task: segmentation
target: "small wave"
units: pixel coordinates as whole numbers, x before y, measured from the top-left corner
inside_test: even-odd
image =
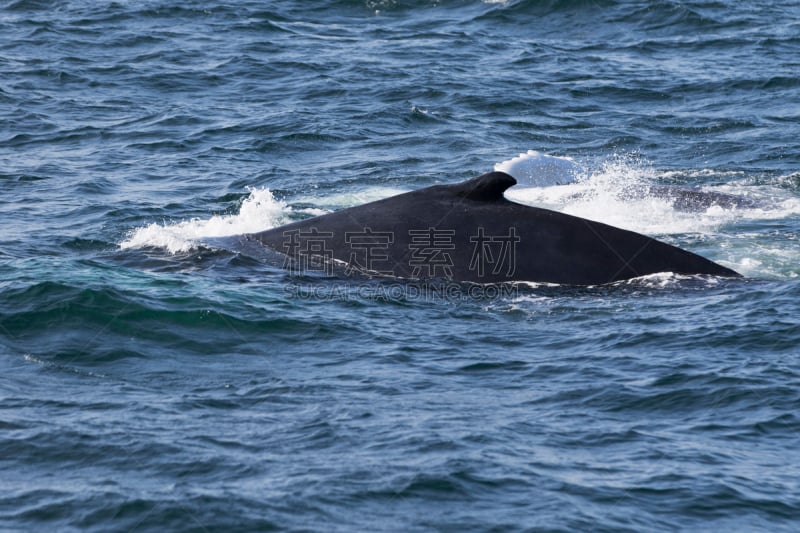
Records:
[[[195,218],[187,221],[160,224],[154,223],[132,230],[126,239],[120,244],[120,248],[126,249],[152,247],[165,249],[171,253],[186,252],[196,248],[203,238],[220,237],[262,231],[287,222],[287,216],[292,210],[282,202],[275,199],[269,189],[251,188],[249,197],[244,200],[238,213],[233,215],[219,215],[206,219]]]
[[[572,158],[547,155],[534,150],[530,150],[525,153],[521,153],[517,156],[494,165],[494,170],[507,173],[516,179],[519,184],[525,186],[542,187],[575,183],[586,172]]]
[[[766,239],[764,234],[745,232],[726,238],[723,243],[723,257],[719,262],[733,269],[747,277],[775,279],[795,279],[800,278],[800,267],[798,267],[798,234],[791,232],[772,232]]]
[[[779,186],[749,186],[746,180],[741,181],[741,174],[728,172],[718,173],[712,170],[702,170],[683,173],[672,171],[659,172],[635,155],[623,154],[612,157],[594,169],[583,167],[572,159],[567,160],[576,167],[569,172],[578,178],[572,183],[564,183],[558,177],[558,171],[552,172],[546,167],[531,167],[534,171],[543,173],[543,177],[521,182],[524,187],[515,187],[506,192],[506,197],[516,202],[555,210],[650,235],[697,234],[713,234],[722,226],[745,220],[780,219],[800,213],[800,199],[787,197]],[[707,202],[699,202],[691,209],[681,204],[679,188],[671,189],[658,183],[677,183],[682,176],[682,185],[691,185],[699,180],[708,181],[726,179],[725,183],[688,190]],[[722,200],[741,200],[741,206],[714,202],[714,194]],[[497,165],[495,169],[503,169],[506,163],[516,162],[519,157]],[[676,194],[667,194],[672,189]],[[733,178],[740,181],[727,181]]]
[[[737,214],[733,211],[715,209],[692,213],[676,210],[671,199],[637,194],[637,190],[659,179],[657,172],[640,161],[634,156],[618,156],[601,164],[596,170],[586,172],[583,178],[572,184],[512,189],[505,194],[509,199],[525,204],[548,208],[584,218],[598,221],[629,230],[652,235],[715,232],[720,225],[734,221]]]

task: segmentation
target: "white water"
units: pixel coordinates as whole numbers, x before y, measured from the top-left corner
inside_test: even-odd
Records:
[[[586,170],[570,157],[553,156],[532,150],[525,153],[521,153],[517,156],[494,165],[494,170],[507,173],[516,179],[519,187],[544,187],[574,183],[585,177]]]
[[[786,196],[785,191],[763,184],[755,187],[743,180],[738,173],[717,173],[711,170],[694,171],[690,176],[721,179],[739,178],[740,182],[735,181],[702,189],[708,192],[722,193],[764,201],[765,208],[724,208],[717,205],[697,211],[676,210],[671,199],[652,195],[630,194],[638,189],[672,180],[679,176],[677,172],[659,172],[635,157],[621,156],[607,160],[591,171],[571,159],[554,157],[531,151],[511,160],[495,165],[496,170],[507,168],[514,172],[536,169],[544,170],[535,182],[551,185],[532,185],[525,175],[511,174],[521,183],[504,193],[509,200],[529,205],[551,209],[650,235],[700,234],[715,233],[723,226],[745,220],[761,220],[780,219],[800,213],[800,199]],[[566,169],[576,180],[567,184],[562,184]],[[555,170],[552,175],[546,172],[547,167]]]
[[[761,277],[799,277],[797,236],[780,233],[781,219],[800,215],[800,199],[788,192],[780,183],[755,183],[739,173],[721,173],[710,170],[700,170],[687,173],[657,171],[640,159],[630,156],[614,157],[592,168],[582,165],[573,159],[529,151],[514,158],[497,164],[494,169],[512,173],[519,183],[506,192],[506,197],[512,201],[559,211],[675,242],[670,236],[686,236],[713,244],[717,256],[711,258],[748,276]],[[170,253],[186,252],[198,247],[204,239],[262,231],[289,222],[292,214],[317,215],[399,194],[406,191],[387,187],[373,187],[355,191],[320,195],[308,194],[291,200],[314,207],[294,210],[283,201],[276,200],[268,189],[252,188],[237,213],[174,222],[154,223],[133,230],[119,246],[124,249],[148,247],[162,248]],[[706,181],[716,181],[721,183],[705,190],[764,200],[768,207],[753,209],[712,207],[692,213],[675,209],[671,200],[652,196],[631,196],[625,192],[648,184],[681,182],[694,177]],[[754,221],[776,224],[774,237],[765,242],[745,226]]]
[[[127,239],[120,244],[121,249],[151,247],[162,248],[171,253],[187,252],[195,248],[203,238],[220,237],[261,231],[288,222],[287,216],[292,211],[286,204],[275,199],[269,189],[251,188],[249,197],[244,200],[238,213],[230,215],[218,215],[205,219],[196,218],[178,222],[153,223],[130,232]]]

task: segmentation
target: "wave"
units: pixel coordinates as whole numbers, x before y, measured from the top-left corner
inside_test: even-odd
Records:
[[[797,175],[765,177],[754,177],[740,171],[700,170],[658,170],[637,154],[616,154],[599,161],[586,161],[531,150],[496,164],[493,168],[513,174],[519,183],[506,192],[506,198],[519,203],[550,209],[656,237],[710,257],[748,276],[797,277],[796,235],[785,233],[754,246],[754,237],[746,225],[753,221],[779,221],[800,215],[800,199],[796,194]],[[161,248],[172,254],[188,252],[209,243],[204,240],[261,231],[287,223],[300,216],[314,216],[403,193],[405,189],[382,186],[373,186],[350,191],[304,191],[289,203],[277,200],[267,188],[252,188],[237,213],[173,222],[154,223],[132,230],[120,245],[120,249]]]
[[[263,281],[258,289],[249,288],[239,293],[227,288],[225,296],[231,300],[227,305],[220,303],[220,295],[214,293],[214,288],[195,280],[191,285],[170,284],[163,292],[151,291],[145,294],[131,290],[121,290],[104,285],[84,287],[73,283],[47,281],[0,292],[0,322],[3,326],[0,343],[13,352],[24,356],[27,361],[72,372],[86,364],[102,365],[121,360],[148,359],[168,348],[171,354],[200,354],[261,352],[259,347],[250,344],[251,339],[266,335],[274,342],[296,342],[301,339],[322,343],[360,333],[358,327],[334,317],[327,319],[308,315],[299,304],[286,303],[277,313],[274,302],[287,298],[282,286]]]
[[[120,245],[120,249],[126,249],[152,247],[165,249],[171,253],[185,252],[196,248],[203,238],[221,237],[262,231],[286,222],[291,209],[282,202],[276,200],[268,188],[251,188],[249,197],[244,200],[238,213],[230,215],[219,215],[206,219],[194,218],[188,221],[155,223],[132,230]]]
[[[790,231],[774,231],[767,240],[754,233],[750,226],[753,221],[774,222],[779,225],[782,221],[800,216],[800,201],[795,190],[796,175],[763,177],[752,177],[743,172],[706,169],[684,171],[658,170],[635,154],[618,154],[598,163],[567,160],[556,166],[553,175],[540,175],[533,182],[522,177],[520,185],[505,192],[508,199],[528,205],[550,209],[649,235],[702,254],[749,277],[797,278],[800,274],[797,245],[798,235]],[[574,182],[562,184],[563,165],[567,163],[578,166],[569,168]],[[684,191],[695,196],[689,206],[679,198]],[[537,152],[529,152],[528,157],[538,158],[543,157]]]

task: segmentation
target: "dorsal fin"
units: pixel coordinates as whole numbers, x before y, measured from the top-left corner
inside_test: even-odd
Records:
[[[459,184],[452,185],[453,191],[459,196],[473,200],[490,202],[502,199],[504,191],[517,183],[516,179],[506,173],[497,171],[484,174]]]

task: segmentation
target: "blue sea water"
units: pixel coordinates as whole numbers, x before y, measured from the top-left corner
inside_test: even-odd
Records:
[[[796,531],[800,528],[800,7],[797,2],[569,0],[370,0],[169,2],[2,0],[0,9],[0,529],[14,531],[478,531],[685,530]],[[583,168],[578,198],[561,186],[512,188],[508,197],[632,229],[696,252],[744,274],[743,280],[663,275],[596,287],[522,285],[507,293],[472,295],[423,292],[411,283],[294,275],[250,255],[208,245],[214,237],[254,231],[437,183],[456,183],[529,149],[570,159]],[[762,207],[682,210],[662,199],[623,194],[638,184],[689,186],[756,199]]]

